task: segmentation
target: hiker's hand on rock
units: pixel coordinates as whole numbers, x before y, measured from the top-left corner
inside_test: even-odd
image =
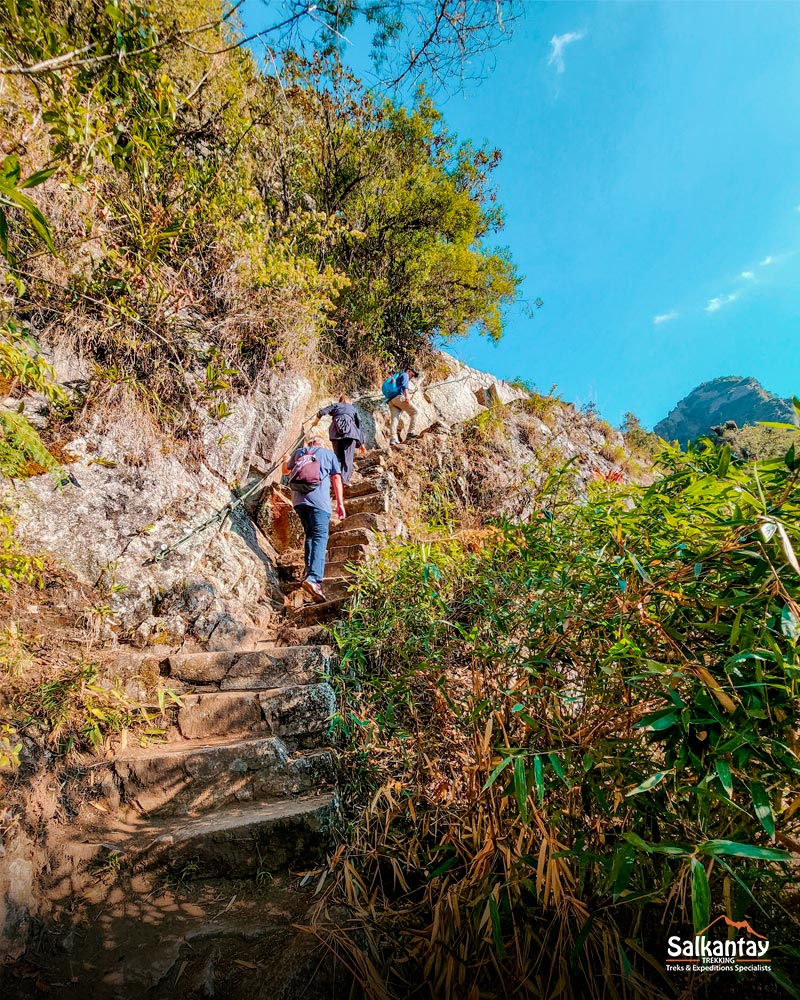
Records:
[[[362,455],[366,454],[367,450],[365,445],[361,445],[358,450],[361,455]]]

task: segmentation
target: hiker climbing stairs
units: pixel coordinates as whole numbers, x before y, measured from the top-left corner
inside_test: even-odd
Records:
[[[391,482],[386,473],[387,460],[384,452],[374,451],[356,458],[356,471],[353,481],[344,487],[345,519],[331,524],[328,545],[323,587],[327,600],[323,603],[311,603],[299,588],[304,572],[303,554],[300,549],[289,550],[282,558],[279,567],[288,612],[297,626],[307,626],[331,620],[346,606],[352,581],[353,568],[364,562],[368,556],[376,551],[377,537],[397,532],[399,522],[391,513]]]

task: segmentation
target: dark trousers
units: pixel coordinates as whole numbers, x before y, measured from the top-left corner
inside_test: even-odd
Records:
[[[321,583],[324,577],[326,554],[331,514],[302,503],[294,508],[302,524],[305,535],[305,563],[307,571],[307,578]]]
[[[345,485],[349,483],[353,470],[355,453],[359,443],[357,440],[346,438],[331,441],[333,451],[339,460],[342,470],[342,480]]]

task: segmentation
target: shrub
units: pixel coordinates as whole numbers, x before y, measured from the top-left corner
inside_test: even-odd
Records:
[[[671,995],[660,966],[669,926],[686,938],[703,931],[719,914],[763,927],[766,912],[776,979],[788,982],[798,925],[786,898],[796,883],[790,860],[800,837],[796,753],[800,575],[800,465],[793,453],[752,470],[732,462],[729,449],[662,453],[663,477],[648,488],[594,482],[583,506],[556,503],[561,477],[553,476],[540,499],[544,516],[523,527],[506,524],[477,551],[454,544],[395,547],[362,573],[350,616],[336,632],[342,655],[340,728],[351,741],[354,762],[370,757],[370,770],[352,783],[350,841],[335,854],[330,894],[316,917],[316,932],[345,949],[367,996],[455,998],[517,994],[599,999],[614,982],[619,996],[649,998]],[[346,903],[358,933],[351,938],[326,920],[326,905]]]

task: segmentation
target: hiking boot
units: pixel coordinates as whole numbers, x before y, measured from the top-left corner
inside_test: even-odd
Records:
[[[420,434],[417,432],[410,432],[412,433],[408,433],[406,437],[406,441],[419,438]]]
[[[392,438],[390,441],[390,445],[395,446],[402,444],[398,438]]]
[[[311,595],[314,600],[319,603],[323,603],[327,601],[327,598],[319,582],[313,579],[305,579],[302,584],[302,589]]]

